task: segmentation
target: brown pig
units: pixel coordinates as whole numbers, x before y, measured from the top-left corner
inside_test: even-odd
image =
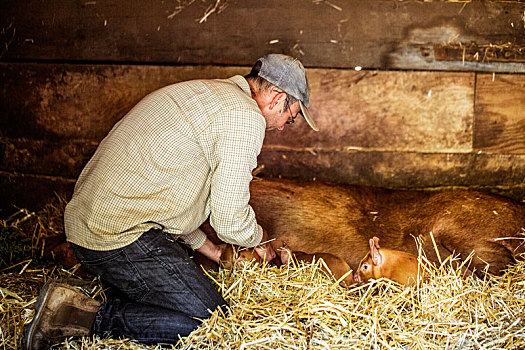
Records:
[[[253,261],[257,263],[262,263],[263,260],[257,253],[254,248],[235,248],[232,244],[227,244],[222,247],[222,251],[220,259],[220,264],[223,268],[230,269],[236,264],[238,264],[244,261]]]
[[[315,260],[322,259],[328,268],[328,270],[323,266],[324,271],[338,280],[346,274],[346,277],[339,283],[345,287],[349,287],[355,285],[353,273],[347,273],[352,270],[347,263],[342,259],[334,254],[318,252],[310,254],[300,251],[294,251],[292,252],[286,243],[276,240],[277,244],[272,244],[272,246],[279,254],[282,264],[288,264],[292,257],[299,261],[311,263]]]
[[[377,279],[384,277],[401,284],[414,286],[422,274],[422,270],[418,266],[418,260],[415,255],[396,250],[384,249],[380,249],[378,237],[373,237],[369,242],[370,250],[360,264],[354,276],[355,281],[361,284],[373,279]]]
[[[286,241],[289,246],[300,251],[318,251],[336,254],[345,260],[351,267],[356,268],[368,251],[369,237],[375,236],[381,239],[383,248],[399,250],[418,255],[418,249],[413,237],[420,237],[423,241],[422,246],[428,260],[438,262],[452,254],[465,258],[475,251],[470,266],[481,272],[489,262],[489,273],[498,274],[521,253],[525,252],[523,229],[525,225],[525,205],[504,197],[477,191],[463,190],[428,191],[393,190],[371,187],[322,183],[318,181],[310,182],[279,179],[262,179],[251,183],[251,204],[262,227],[268,231],[270,237]],[[431,231],[436,244],[437,252],[430,236]]]

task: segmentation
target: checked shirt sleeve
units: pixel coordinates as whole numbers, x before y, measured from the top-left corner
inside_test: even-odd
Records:
[[[205,242],[206,238],[206,234],[199,228],[194,231],[186,235],[180,237],[182,238],[182,239],[191,249],[196,250],[202,247]]]
[[[249,185],[252,178],[252,170],[257,166],[257,157],[261,150],[265,132],[265,121],[261,115],[250,110],[237,108],[221,119],[220,134],[215,148],[216,166],[212,177],[210,202],[211,208],[210,222],[216,231],[220,239],[228,243],[249,247],[258,245],[262,238],[262,228],[257,224],[254,211],[248,203],[250,198]]]

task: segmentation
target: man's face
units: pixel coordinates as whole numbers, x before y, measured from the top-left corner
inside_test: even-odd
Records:
[[[266,130],[284,130],[286,124],[291,124],[298,115],[300,111],[300,106],[298,101],[293,104],[287,104],[287,97],[286,93],[280,92],[275,92],[275,93],[269,104],[262,111],[264,116],[266,120]]]

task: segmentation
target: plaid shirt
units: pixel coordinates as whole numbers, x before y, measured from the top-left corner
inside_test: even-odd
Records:
[[[223,241],[249,247],[257,246],[262,237],[262,228],[257,224],[254,212],[249,203],[249,185],[265,135],[266,122],[250,92],[249,85],[243,77],[236,76],[223,80],[194,80],[171,85],[149,94],[112,128],[83,170],[75,186],[74,194],[65,211],[65,231],[69,241],[86,248],[96,250],[112,250],[131,244],[144,232],[155,227],[180,237],[193,249],[201,248],[207,236],[198,228],[209,216],[211,225]]]

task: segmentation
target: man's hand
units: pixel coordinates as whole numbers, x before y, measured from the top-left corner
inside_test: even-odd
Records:
[[[219,263],[220,258],[225,245],[216,245],[208,239],[206,239],[206,240],[202,247],[196,250],[200,253],[204,255],[208,258],[216,262],[217,263]]]
[[[257,253],[261,258],[265,259],[266,263],[272,260],[276,257],[276,254],[271,245],[268,241],[269,241],[269,238],[266,230],[263,229],[263,236],[261,242],[262,244],[259,245],[254,248]],[[266,243],[263,242],[268,242]]]

